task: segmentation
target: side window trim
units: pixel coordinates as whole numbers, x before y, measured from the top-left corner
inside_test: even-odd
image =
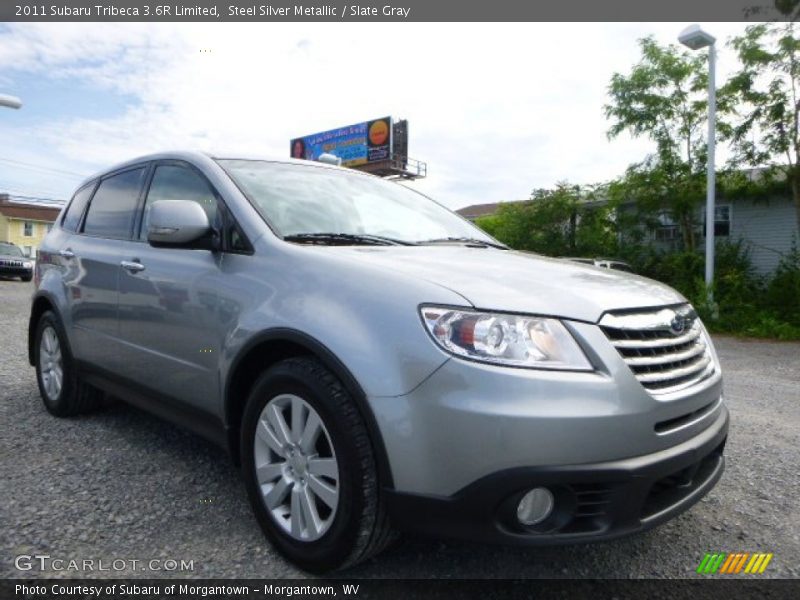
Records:
[[[97,178],[95,187],[89,200],[84,210],[83,215],[75,232],[76,234],[101,239],[119,239],[117,238],[109,238],[100,235],[88,234],[84,232],[85,221],[100,185],[107,179],[131,171],[141,169],[145,169],[144,181],[149,174],[150,162],[145,162],[131,165],[106,173]],[[137,194],[136,207],[134,210],[138,212],[143,196],[143,191],[144,187],[141,183]],[[128,237],[121,240],[130,241],[132,234],[132,229],[136,219],[135,214],[130,227],[129,225]]]
[[[224,253],[243,254],[249,255],[253,254],[252,245],[233,215],[223,197],[203,172],[198,167],[187,161],[179,159],[160,159],[150,163],[149,171],[146,175],[140,205],[137,210],[137,214],[131,240],[140,243],[148,243],[146,239],[140,239],[143,223],[145,206],[157,168],[161,166],[172,166],[186,168],[199,176],[208,186],[215,198],[222,217],[223,229],[230,225],[238,228],[248,250],[233,250],[229,248],[224,229],[221,233],[222,245],[221,251]]]
[[[140,230],[143,223],[144,213],[147,199],[155,172],[158,165],[158,161],[150,161],[147,165],[147,170],[144,179],[141,193],[137,203],[136,212],[133,224],[133,227],[129,241],[136,242],[143,242],[139,238],[140,234]]]
[[[59,227],[63,228],[67,216],[74,202],[77,195],[84,190],[88,188],[92,188],[89,195],[89,198],[83,208],[79,217],[74,231],[70,230],[73,233],[78,234],[82,228],[84,217],[99,182],[99,177],[86,183],[76,190],[67,204],[58,222]]]

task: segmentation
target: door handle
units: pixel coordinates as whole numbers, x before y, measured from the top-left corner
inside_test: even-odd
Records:
[[[74,252],[69,249],[63,249],[58,252],[58,255],[62,257],[67,259],[71,259],[75,257],[75,256]]]
[[[133,261],[123,261],[119,264],[125,269],[131,273],[136,273],[144,270],[145,266],[139,262]]]

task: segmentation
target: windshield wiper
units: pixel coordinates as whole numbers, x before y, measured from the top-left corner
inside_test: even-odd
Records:
[[[315,233],[301,233],[286,235],[283,239],[290,242],[348,245],[356,244],[379,245],[413,245],[412,242],[405,241],[383,236],[368,234],[359,234],[324,232],[317,232]]]
[[[460,243],[479,246],[482,247],[490,247],[507,250],[509,246],[494,242],[475,238],[463,237],[446,237],[444,238],[436,238],[417,242],[418,245],[449,244],[447,243]]]

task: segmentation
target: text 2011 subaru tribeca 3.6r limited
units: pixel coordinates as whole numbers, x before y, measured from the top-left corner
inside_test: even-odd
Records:
[[[305,569],[321,571],[348,566],[382,549],[399,529],[511,544],[544,544],[605,539],[645,529],[676,515],[707,493],[721,476],[728,423],[718,360],[708,334],[685,299],[672,289],[643,277],[511,251],[447,209],[408,188],[365,174],[316,163],[223,158],[191,153],[168,153],[139,158],[88,180],[76,193],[41,246],[30,323],[30,354],[46,409],[60,417],[90,409],[105,392],[185,425],[225,446],[242,466],[249,496],[260,526],[278,550]]]

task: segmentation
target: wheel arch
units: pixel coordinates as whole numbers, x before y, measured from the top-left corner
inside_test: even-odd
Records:
[[[377,464],[380,487],[393,488],[393,479],[386,449],[378,426],[363,389],[349,370],[333,352],[316,339],[302,332],[287,328],[279,328],[262,332],[254,336],[241,348],[231,364],[224,385],[224,422],[229,451],[235,463],[241,464],[239,445],[239,433],[247,395],[258,377],[266,369],[284,359],[305,356],[316,358],[339,379],[356,402],[356,406],[366,425]]]
[[[56,303],[52,297],[45,292],[38,292],[34,297],[32,301],[31,309],[28,326],[28,359],[31,366],[35,366],[34,347],[34,338],[39,320],[43,314],[49,310],[55,313],[60,319],[60,315],[56,307]]]

